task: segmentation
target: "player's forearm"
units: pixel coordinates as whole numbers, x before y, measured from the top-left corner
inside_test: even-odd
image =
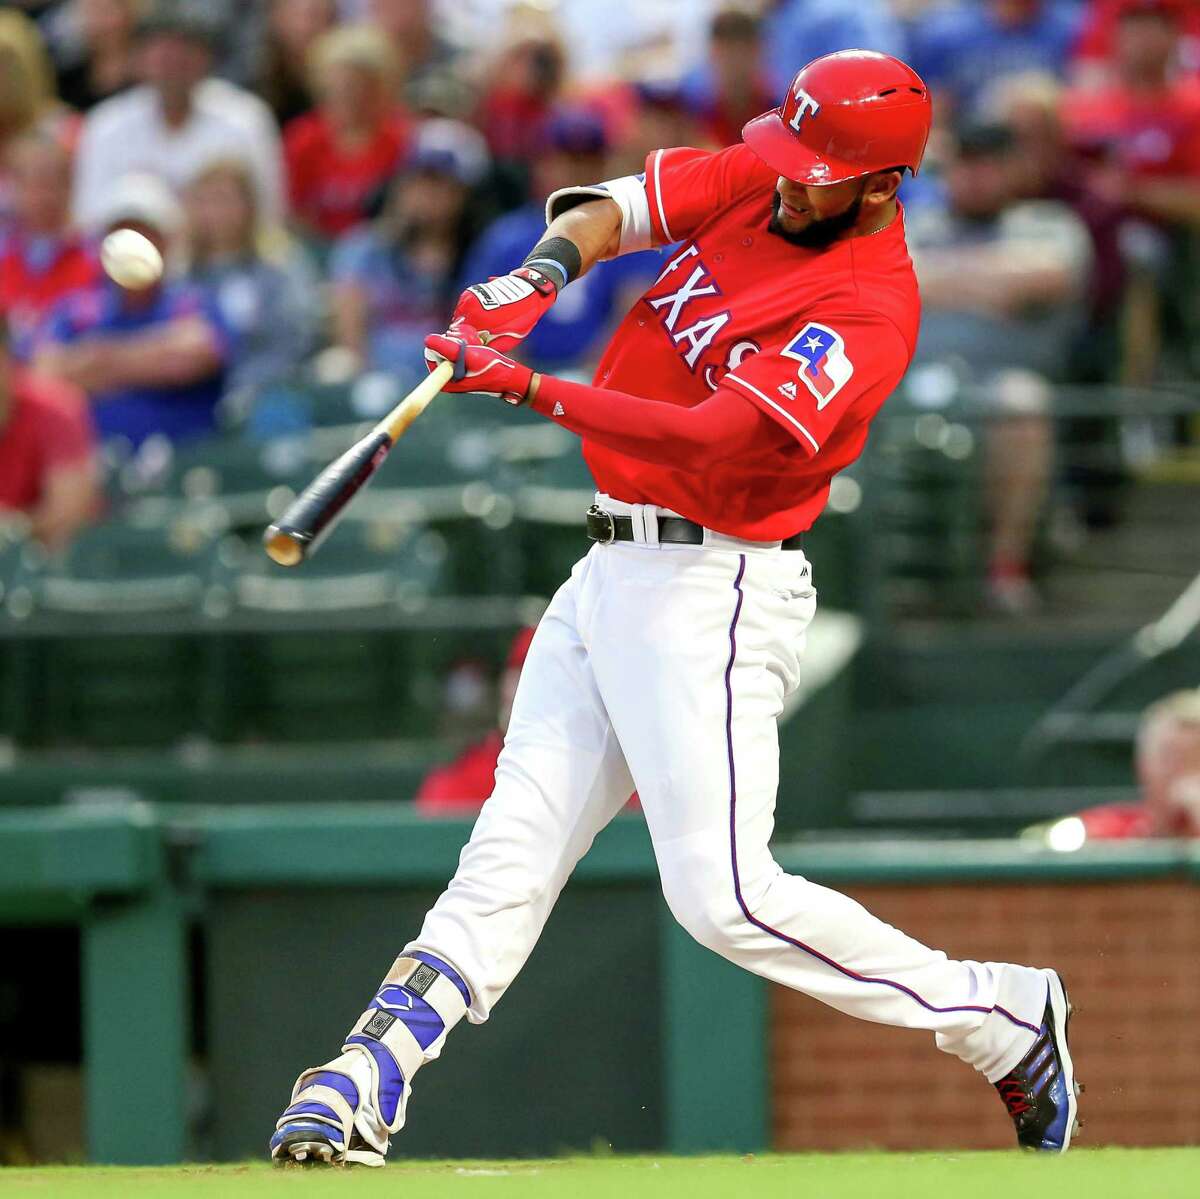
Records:
[[[701,472],[715,464],[735,458],[764,445],[762,423],[772,424],[753,405],[730,390],[718,389],[709,400],[689,408],[537,374],[530,389],[530,404],[535,410],[568,430],[606,447],[650,463]]]
[[[1162,179],[1143,179],[1130,185],[1130,203],[1144,214],[1166,221],[1193,226],[1200,226],[1200,188],[1192,180]]]
[[[121,387],[184,386],[211,376],[220,368],[222,359],[215,332],[207,321],[198,317],[185,317],[172,322],[160,330],[111,342],[103,360],[105,378],[98,390],[108,390]]]
[[[344,283],[333,286],[333,302],[331,306],[333,340],[334,344],[352,352],[361,364],[368,358],[369,337],[368,332],[368,302],[365,292],[357,284]]]
[[[579,274],[583,274],[598,261],[615,256],[619,251],[622,218],[619,206],[611,199],[597,198],[577,205],[556,217],[550,224],[541,240],[546,241],[556,237],[566,238],[578,248],[582,264]]]
[[[52,551],[60,549],[70,542],[78,530],[93,519],[98,506],[97,473],[95,463],[90,460],[81,464],[52,471],[46,482],[42,499],[30,515],[32,534],[45,546]]]
[[[1043,250],[1038,258],[1025,254],[1016,254],[1009,260],[999,254],[967,255],[961,261],[933,264],[924,260],[918,274],[923,302],[929,309],[955,309],[982,314],[1008,316],[1034,304],[1054,304],[1071,300],[1080,290],[1079,272],[1052,252]]]

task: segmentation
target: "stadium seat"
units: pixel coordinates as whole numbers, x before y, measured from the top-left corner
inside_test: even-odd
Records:
[[[32,592],[33,610],[68,616],[118,615],[124,617],[148,613],[198,612],[211,566],[214,538],[206,526],[178,518],[167,524],[110,523],[83,531],[65,552],[46,556],[41,568],[27,579]]]
[[[44,557],[41,547],[27,537],[27,525],[23,521],[8,519],[0,522],[0,739],[20,743],[29,739],[37,720],[40,701],[39,683],[42,673],[39,668],[37,645],[21,634],[24,624],[33,611],[32,581]]]
[[[31,601],[23,579],[28,571],[42,555],[40,549],[27,538],[24,524],[13,521],[0,522],[0,618],[20,619],[27,615]]]
[[[202,646],[191,630],[200,613],[215,550],[214,538],[203,528],[178,520],[164,526],[104,525],[83,532],[66,552],[48,557],[35,569],[27,567],[20,585],[28,594],[27,636],[7,642],[10,648],[37,658],[24,677],[24,700],[30,710],[19,732],[21,742],[52,745],[75,744],[90,747],[169,744],[204,732],[200,701],[205,675]]]
[[[226,667],[229,677],[226,689],[240,707],[229,716],[239,736],[280,741],[356,740],[413,734],[433,728],[432,697],[414,697],[414,664],[423,654],[421,634],[396,635],[388,626],[389,615],[410,616],[426,607],[441,589],[446,567],[446,547],[442,536],[421,526],[348,517],[312,557],[300,568],[283,569],[252,548],[241,550],[226,583],[234,615],[271,615],[273,628],[240,638]],[[313,636],[311,616],[323,613],[321,635]]]
[[[594,500],[595,488],[575,438],[571,440],[558,454],[525,462],[521,480],[514,493],[514,503],[519,522],[524,570],[523,589],[529,594],[552,595],[569,573],[573,564],[590,548],[584,532],[584,514]]]
[[[952,393],[934,412],[913,402],[913,398],[901,390],[876,423],[858,472],[865,498],[860,529],[863,539],[861,594],[870,600],[877,620],[904,611],[938,612],[952,616],[978,610],[983,582],[981,470],[979,463],[979,425],[963,423],[960,397]]]
[[[442,536],[425,528],[395,520],[360,518],[357,513],[346,517],[299,569],[279,567],[257,548],[225,545],[221,548],[231,609],[291,613],[377,609],[412,610],[441,589],[446,567],[447,547]]]
[[[140,521],[148,523],[167,521],[187,510],[193,523],[202,521],[217,527],[249,529],[264,525],[283,510],[298,491],[309,483],[317,471],[308,434],[300,434],[257,443],[234,437],[213,439],[180,449],[170,459],[156,479],[144,484],[146,492],[131,505],[131,514]]]

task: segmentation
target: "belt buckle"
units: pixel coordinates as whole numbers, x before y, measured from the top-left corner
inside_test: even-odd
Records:
[[[616,538],[616,527],[613,515],[594,503],[588,510],[586,515],[589,521],[600,521],[607,522],[606,536],[596,537],[595,540],[600,544],[612,544]]]

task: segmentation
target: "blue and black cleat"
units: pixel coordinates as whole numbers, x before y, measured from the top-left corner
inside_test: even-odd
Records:
[[[1076,1081],[1068,1044],[1068,1025],[1072,1010],[1064,984],[1055,970],[1045,970],[1048,993],[1042,1024],[1034,1045],[1015,1068],[994,1084],[1005,1104],[1016,1130],[1018,1142],[1022,1148],[1048,1152],[1066,1152],[1078,1128],[1078,1096],[1083,1088]]]

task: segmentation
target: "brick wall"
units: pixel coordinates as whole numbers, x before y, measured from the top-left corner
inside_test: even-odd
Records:
[[[849,891],[881,918],[954,957],[1053,965],[1064,974],[1076,1009],[1070,1041],[1078,1075],[1087,1089],[1081,1104],[1082,1144],[1167,1145],[1200,1142],[1200,888],[1182,881],[1073,885],[871,886]],[[932,1034],[856,1021],[799,994],[775,986],[772,996],[772,1102],[774,1146],[781,1150],[853,1148],[1004,1148],[1014,1143],[1012,1129],[998,1097],[982,1077],[934,1047]]]

